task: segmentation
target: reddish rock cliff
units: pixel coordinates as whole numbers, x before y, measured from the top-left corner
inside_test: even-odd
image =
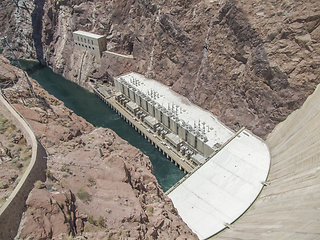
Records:
[[[104,1],[98,0],[83,2],[78,0],[68,1],[48,1],[38,0],[34,2],[24,1],[31,15],[21,6],[10,14],[9,10],[4,13],[10,20],[6,23],[8,36],[17,50],[22,50],[21,56],[35,58],[48,63],[54,70],[69,79],[84,85],[88,76],[111,81],[113,76],[129,71],[136,71],[169,85],[177,92],[210,111],[231,128],[238,129],[242,126],[249,128],[256,134],[263,137],[271,131],[277,123],[284,120],[288,114],[299,107],[319,82],[320,50],[320,13],[319,4],[314,0],[298,1],[235,1],[200,0],[152,1],[136,0],[124,1]],[[134,55],[134,60],[126,60],[104,54],[101,61],[89,53],[74,48],[72,34],[73,30],[83,30],[107,35],[107,48],[112,51]]]

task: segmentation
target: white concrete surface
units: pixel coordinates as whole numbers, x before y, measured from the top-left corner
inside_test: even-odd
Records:
[[[194,129],[207,136],[208,140],[207,144],[212,147],[217,143],[223,144],[235,134],[233,132],[217,120],[217,118],[209,112],[193,104],[186,98],[176,93],[169,87],[155,80],[149,79],[140,74],[132,72],[118,77],[116,78],[121,78],[131,85],[133,87],[148,96],[154,101],[161,106],[165,108],[172,113],[177,114],[178,118],[188,124]],[[200,122],[200,128],[198,127]]]
[[[254,136],[249,132],[245,130],[236,137],[219,152],[172,192],[169,195],[182,218],[197,235],[201,239],[205,239],[215,234],[225,228],[225,223],[230,224],[240,217],[253,202],[259,194],[263,186],[262,182],[266,180],[268,174],[270,162],[270,156],[268,148],[264,142]]]
[[[104,35],[100,35],[92,33],[79,30],[77,31],[74,32],[74,33],[79,35],[84,36],[95,39],[99,39],[103,37],[104,37]]]
[[[179,118],[179,122],[183,121],[190,126],[186,128],[192,132],[200,132],[201,135],[205,135],[208,140],[206,144],[211,147],[218,143],[225,146],[207,162],[168,195],[172,200],[180,215],[192,230],[197,234],[200,239],[205,239],[217,233],[226,227],[226,224],[231,224],[246,211],[258,196],[263,186],[262,182],[266,180],[268,174],[270,163],[270,156],[268,148],[264,142],[254,136],[248,131],[245,130],[234,137],[235,133],[221,123],[209,112],[191,103],[189,100],[173,91],[168,87],[154,80],[148,79],[141,75],[136,73],[129,73],[116,78],[124,81],[141,96],[149,102],[154,104],[158,109],[166,109],[161,112],[171,112],[172,115]]]
[[[318,85],[315,91],[306,101],[301,108],[289,115],[286,120],[276,126],[276,127],[268,137],[266,141],[270,150],[271,156],[271,166],[268,178],[269,185],[265,187],[253,205],[239,220],[234,223],[232,228],[224,231],[213,238],[219,240],[229,240],[233,239],[242,240],[268,240],[272,239],[281,240],[311,240],[320,239],[320,85]]]

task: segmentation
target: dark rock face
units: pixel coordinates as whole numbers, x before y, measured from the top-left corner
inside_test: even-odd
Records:
[[[45,0],[35,0],[35,7],[32,13],[31,12],[32,22],[33,31],[32,36],[33,40],[36,51],[37,58],[41,64],[45,65],[45,62],[43,58],[43,54],[42,37],[42,20],[44,13],[43,7],[44,7]]]
[[[252,63],[255,75],[258,77],[265,79],[265,83],[273,90],[278,91],[285,89],[290,86],[289,85],[288,78],[286,73],[282,72],[278,66],[272,67],[271,68],[265,51],[265,50],[262,45],[258,45],[260,46],[255,47],[252,54],[252,59],[253,57]]]
[[[227,24],[237,38],[239,43],[245,44],[248,45],[253,48],[258,46],[262,44],[262,41],[258,33],[253,29],[246,16],[241,9],[236,7],[236,1],[232,0],[233,1],[229,1],[225,4],[220,12],[219,18],[220,20],[220,24],[225,18]]]
[[[259,78],[265,79],[265,83],[273,90],[278,91],[289,87],[289,82],[287,81],[287,77],[286,73],[283,73],[278,66],[274,67],[271,67],[264,47],[263,42],[259,35],[251,26],[243,11],[235,6],[236,2],[234,0],[226,3],[222,9],[219,16],[220,22],[225,18],[227,24],[237,38],[238,42],[237,44],[240,48],[246,45],[251,48],[252,64],[254,71],[255,75]],[[239,54],[235,56],[239,58],[237,60],[245,64],[246,60]],[[243,49],[240,49],[240,52],[243,52]]]
[[[259,46],[254,48],[254,50],[252,54],[252,63],[254,70],[255,75],[258,77],[260,77],[265,79],[268,81],[270,81],[274,76],[273,72],[268,61],[266,53],[264,48],[262,47],[264,46],[259,45]]]
[[[189,0],[162,1],[156,0],[105,1],[97,0],[83,2],[79,0],[67,1],[49,1],[45,2],[42,26],[42,38],[44,59],[55,71],[85,87],[88,75],[104,81],[111,81],[114,76],[131,71],[142,73],[172,87],[175,91],[216,115],[224,123],[235,130],[244,126],[263,138],[283,119],[291,112],[299,107],[320,81],[319,58],[320,46],[319,7],[316,1],[302,1],[289,3],[283,0],[277,2],[251,1],[211,1]],[[105,54],[99,59],[74,47],[72,33],[76,29],[107,35],[107,46],[108,50],[124,54],[133,54],[134,60],[122,59]],[[17,27],[15,17],[23,15],[21,10],[19,15],[13,14],[7,24],[8,34],[16,35],[16,39],[22,43],[16,45],[16,49],[21,49],[27,57],[35,57],[35,50],[32,44],[32,40],[17,34]],[[28,4],[33,9],[34,5]]]
[[[184,44],[188,42],[189,40],[187,36],[183,33],[183,31],[179,25],[172,16],[165,14],[160,17],[160,26],[163,31],[164,32],[166,33],[173,39],[177,42],[181,44]]]

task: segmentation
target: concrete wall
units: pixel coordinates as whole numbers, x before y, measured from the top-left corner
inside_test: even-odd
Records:
[[[129,88],[125,85],[123,85],[124,93],[126,96],[129,96]]]
[[[211,155],[214,151],[212,148],[213,147],[211,147],[205,143],[203,143],[204,155],[203,153],[204,157],[207,157]]]
[[[188,137],[187,141],[191,146],[195,147],[196,135],[192,132],[188,132],[188,136],[187,139]]]
[[[129,97],[134,103],[135,101],[135,93],[132,88],[128,88],[129,93]]]
[[[155,108],[155,117],[160,123],[161,121],[161,111],[157,108]]]
[[[115,89],[119,91],[120,92],[122,92],[121,85],[118,80],[119,79],[114,79],[114,85]]]
[[[147,108],[147,101],[143,98],[141,98],[141,106],[146,112]]]
[[[151,102],[146,103],[148,104],[148,112],[153,118],[154,116],[153,111],[154,107]]]
[[[188,139],[185,139],[185,136],[186,130],[183,126],[179,125],[179,127],[178,134],[180,138],[186,141]]]
[[[106,50],[106,44],[107,46],[106,37],[102,37],[98,39],[98,43],[100,51],[100,55],[101,53],[101,52]]]
[[[265,187],[257,200],[249,210],[236,222],[228,229],[213,237],[213,239],[243,239],[247,240],[254,239],[275,239],[279,240],[284,239],[320,239],[320,87],[318,86],[314,93],[307,100],[301,108],[293,113],[283,122],[279,124],[267,138],[267,143],[271,153],[271,167],[268,181],[270,184]]]
[[[162,123],[167,127],[169,127],[169,123],[168,112],[167,113],[163,113],[162,116]]]
[[[47,156],[46,151],[42,145],[38,142],[33,132],[29,126],[20,116],[8,103],[0,93],[0,110],[3,115],[8,119],[12,121],[15,126],[21,130],[28,143],[32,146],[32,155],[30,163],[20,181],[5,203],[0,209],[0,239],[13,239],[16,235],[19,225],[22,213],[26,210],[25,202],[29,193],[33,187],[34,182],[38,180],[45,181],[46,157]]]
[[[205,155],[204,152],[204,143],[200,137],[198,137],[197,140],[197,149],[200,153],[206,157],[207,157],[211,154],[207,155],[209,154]]]
[[[135,101],[140,107],[141,105],[141,98],[137,92],[135,92],[135,100],[137,101]]]
[[[171,117],[173,118],[170,118],[170,130],[177,135],[178,135],[177,128],[177,124],[175,118]]]

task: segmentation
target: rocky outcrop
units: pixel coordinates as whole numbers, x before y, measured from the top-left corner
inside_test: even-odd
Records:
[[[0,115],[0,176],[0,207],[2,207],[14,189],[18,184],[21,179],[23,174],[26,170],[30,162],[31,158],[31,146],[27,144],[26,140],[20,130],[9,120],[1,114]]]
[[[230,127],[236,130],[244,125],[258,135],[263,137],[272,130],[277,123],[285,119],[288,114],[299,107],[319,82],[319,10],[315,1],[289,2],[285,0],[276,3],[259,1],[201,1],[197,0],[183,1],[104,1],[96,0],[88,2],[74,1],[52,1],[45,2],[42,29],[42,36],[44,60],[58,73],[84,86],[88,76],[111,82],[114,76],[130,71],[136,71],[169,85],[177,92],[187,97],[200,106],[209,110]],[[83,30],[106,35],[108,40],[107,46],[108,50],[126,54],[133,54],[135,61],[122,59],[105,54],[99,59],[74,47],[72,36],[73,30]],[[23,46],[19,46],[19,42],[26,37],[15,36],[18,41],[16,49],[22,49],[26,57],[34,56],[31,38]],[[16,21],[12,15],[12,21],[8,25],[8,32],[13,32],[19,26],[13,25]],[[300,12],[302,4],[305,8]]]
[[[75,203],[76,199],[75,195],[71,191],[67,192],[49,192],[46,188],[40,189],[36,188],[30,193],[26,203],[27,208],[32,210],[26,211],[22,221],[23,227],[19,234],[22,239],[28,238],[33,239],[49,239],[61,235],[62,232],[67,236],[74,236],[79,233],[83,232],[83,228],[85,217],[77,214],[76,210],[77,208]]]

